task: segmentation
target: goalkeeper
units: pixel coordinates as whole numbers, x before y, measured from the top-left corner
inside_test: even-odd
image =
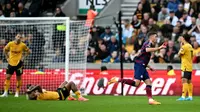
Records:
[[[58,87],[57,92],[55,91],[47,91],[41,88],[41,86],[30,86],[27,90],[28,99],[31,100],[65,100],[70,94],[71,89],[76,95],[77,96],[79,101],[88,101],[89,99],[84,98],[78,90],[74,82],[69,82],[69,83],[65,81],[66,82],[64,82]]]

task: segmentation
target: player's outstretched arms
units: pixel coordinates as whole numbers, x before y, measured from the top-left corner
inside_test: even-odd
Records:
[[[162,49],[166,48],[166,46],[167,45],[163,44],[159,47],[151,48],[146,48],[146,52],[154,52],[159,50]]]

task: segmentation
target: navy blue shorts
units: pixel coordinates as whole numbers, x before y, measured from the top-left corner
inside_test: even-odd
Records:
[[[142,80],[145,81],[146,79],[150,79],[150,78],[145,66],[141,64],[135,63],[134,66],[134,78],[138,80]]]

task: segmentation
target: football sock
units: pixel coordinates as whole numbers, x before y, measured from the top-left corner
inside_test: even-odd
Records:
[[[194,84],[190,83],[188,85],[188,96],[191,97],[193,96],[193,85]]]
[[[188,83],[183,83],[182,92],[182,98],[185,98],[188,90]]]
[[[81,91],[76,91],[75,93],[78,98],[82,97],[81,93],[79,92]]]
[[[7,93],[10,86],[10,80],[5,80],[4,85],[4,92],[6,92]]]
[[[125,84],[132,85],[130,86],[135,86],[135,81],[134,81],[130,79],[119,79],[118,82],[121,82]]]
[[[152,91],[151,90],[152,86],[151,85],[147,85],[146,88],[146,94],[149,100],[152,99]]]
[[[22,81],[20,79],[18,82],[17,80],[16,88],[16,92],[18,92],[19,93],[21,85],[22,85]]]

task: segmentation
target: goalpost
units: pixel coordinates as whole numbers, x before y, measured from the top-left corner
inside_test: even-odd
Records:
[[[40,85],[44,88],[48,90],[56,90],[59,85],[64,81],[69,81],[71,76],[74,74],[79,74],[79,82],[76,83],[80,89],[80,87],[86,75],[86,64],[87,60],[86,51],[87,53],[88,40],[87,36],[89,32],[89,27],[85,26],[85,21],[72,21],[67,17],[63,17],[59,18],[55,17],[46,17],[42,18],[0,18],[0,40],[1,44],[5,44],[15,39],[16,33],[20,32],[23,38],[22,41],[31,49],[31,53],[24,61],[24,72],[22,77],[22,81],[23,85],[20,92],[24,93],[26,89],[26,85],[30,84],[35,85]],[[5,78],[5,74],[7,63],[4,57],[1,59],[4,63],[0,65],[0,91],[3,91],[3,87]],[[9,88],[10,93],[15,90],[16,86],[16,77],[14,74],[11,80],[10,90]]]

